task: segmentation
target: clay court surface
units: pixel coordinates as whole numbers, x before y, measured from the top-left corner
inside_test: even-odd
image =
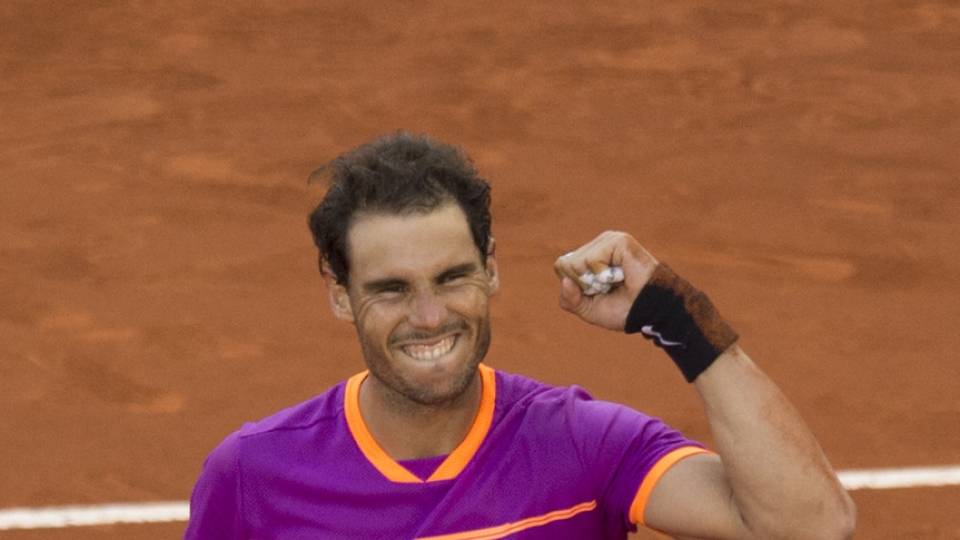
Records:
[[[323,192],[305,181],[311,170],[357,143],[401,127],[462,144],[494,187],[494,226],[503,284],[493,312],[494,340],[488,364],[560,384],[580,384],[601,398],[628,403],[709,442],[711,436],[695,395],[666,357],[641,340],[589,328],[558,309],[552,259],[609,227],[632,232],[657,255],[706,291],[743,336],[742,345],[795,402],[838,469],[960,464],[960,249],[960,6],[952,2],[844,2],[632,2],[610,3],[279,2],[273,3],[3,2],[0,13],[0,507],[185,500],[208,450],[242,423],[306,399],[363,368],[353,329],[330,314],[304,218]],[[960,538],[960,486],[856,492],[860,538]],[[177,538],[182,523],[0,532],[5,539]]]

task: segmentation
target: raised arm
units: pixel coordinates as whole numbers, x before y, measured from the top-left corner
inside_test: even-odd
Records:
[[[613,330],[641,331],[644,336],[667,351],[699,393],[713,434],[718,456],[695,455],[677,463],[663,476],[652,493],[643,516],[645,525],[676,536],[698,538],[846,538],[852,536],[855,520],[855,508],[809,429],[783,394],[735,343],[737,336],[719,316],[705,296],[660,263],[629,234],[607,231],[582,247],[558,259],[554,267],[561,280],[561,306],[587,322]],[[610,267],[621,267],[624,279],[605,294],[585,295],[581,276],[587,273],[598,275]]]

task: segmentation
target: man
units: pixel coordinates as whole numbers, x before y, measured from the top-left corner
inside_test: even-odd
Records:
[[[737,337],[704,295],[659,262],[628,234],[610,231],[556,260],[561,307],[590,323],[615,331],[638,332],[667,352],[701,396],[716,443],[716,454],[650,417],[620,405],[596,401],[578,388],[555,388],[481,364],[490,343],[489,299],[499,286],[491,227],[489,187],[459,150],[427,138],[400,132],[363,145],[330,164],[331,188],[309,219],[334,314],[355,326],[367,370],[313,399],[234,432],[210,455],[193,493],[187,538],[408,538],[452,540],[510,538],[621,538],[641,524],[681,538],[843,538],[852,535],[855,509],[812,435],[787,400],[736,344]]]

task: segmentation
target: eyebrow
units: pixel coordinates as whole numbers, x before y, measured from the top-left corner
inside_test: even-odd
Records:
[[[364,283],[362,286],[362,290],[369,292],[377,292],[398,286],[406,286],[407,282],[404,280],[397,278],[384,278]]]
[[[446,278],[459,275],[463,275],[475,272],[477,269],[477,263],[469,262],[454,266],[440,273],[435,279],[437,281],[441,281]]]
[[[400,278],[392,277],[388,277],[367,282],[362,285],[362,289],[369,292],[376,292],[399,286],[406,286],[409,282]],[[443,271],[434,277],[434,281],[440,282],[449,277],[468,274],[477,271],[477,264],[472,261],[467,263],[459,264],[451,267]]]

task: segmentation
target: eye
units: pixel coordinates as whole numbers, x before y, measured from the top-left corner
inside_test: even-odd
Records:
[[[392,284],[391,285],[387,285],[383,287],[378,291],[381,293],[386,293],[397,294],[405,292],[406,288],[403,284]]]
[[[371,293],[381,295],[391,295],[402,294],[407,291],[407,284],[400,282],[388,282],[384,283],[381,283],[371,288]]]
[[[456,272],[454,273],[446,274],[440,278],[440,282],[444,284],[451,283],[466,277],[469,274],[465,272]]]

